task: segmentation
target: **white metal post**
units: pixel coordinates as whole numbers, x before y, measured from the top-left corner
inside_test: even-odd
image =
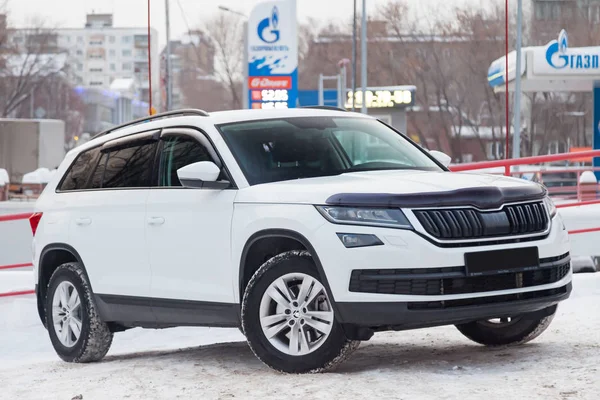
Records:
[[[244,51],[243,52],[243,69],[244,73],[243,80],[243,108],[248,110],[249,106],[248,80],[249,76],[249,63],[248,56],[249,52],[248,45],[249,47],[248,28],[248,22],[249,21],[245,20],[243,26],[244,33],[243,40]]]
[[[318,104],[319,106],[323,106],[324,104],[324,81],[323,83],[324,78],[323,74],[321,74],[319,75],[318,94]]]
[[[366,95],[367,85],[367,15],[366,0],[363,0],[362,15],[361,50],[361,71],[362,93],[362,103],[361,112],[365,115],[367,112]]]
[[[517,15],[517,30],[516,53],[516,71],[514,101],[514,119],[513,142],[513,158],[519,158],[520,154],[521,138],[520,139],[521,129],[521,67],[522,27],[522,0],[518,0]],[[507,75],[506,79],[508,79]]]
[[[170,29],[169,3],[169,0],[165,0],[166,31],[166,89],[166,110],[168,111],[172,109],[172,79],[171,56]]]

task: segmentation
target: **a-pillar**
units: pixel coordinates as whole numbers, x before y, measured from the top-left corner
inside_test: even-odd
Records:
[[[593,150],[600,150],[600,81],[596,81],[594,84],[593,93]],[[600,168],[600,157],[593,157],[593,166],[596,168]],[[600,181],[600,171],[595,171],[596,178]]]

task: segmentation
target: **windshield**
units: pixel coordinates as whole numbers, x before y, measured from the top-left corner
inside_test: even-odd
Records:
[[[388,127],[377,120],[361,118],[303,117],[287,118],[226,124],[219,127],[234,156],[237,160],[250,185],[296,179],[335,175],[350,172],[381,170],[419,170],[442,171],[441,167],[416,146]]]

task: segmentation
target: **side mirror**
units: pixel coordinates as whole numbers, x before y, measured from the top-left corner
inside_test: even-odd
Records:
[[[449,166],[452,160],[451,157],[444,153],[436,150],[431,150],[430,153],[434,158],[444,166],[447,167]]]
[[[178,177],[182,185],[189,188],[200,188],[223,189],[230,186],[230,182],[226,181],[217,181],[221,171],[219,167],[212,162],[206,161],[201,161],[183,167],[177,170]]]

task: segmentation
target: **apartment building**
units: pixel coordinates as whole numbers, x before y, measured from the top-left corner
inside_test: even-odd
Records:
[[[600,38],[598,35],[598,26],[600,23],[600,0],[531,0],[532,9],[530,18],[531,20],[531,34],[532,44],[537,45],[542,45],[556,38],[560,29],[567,29],[569,35],[577,39],[577,45],[581,46],[590,45],[596,45]]]
[[[57,46],[68,53],[72,63],[71,68],[77,85],[93,88],[110,88],[112,82],[117,79],[134,79],[139,92],[139,100],[147,101],[149,96],[149,84],[148,73],[149,69],[147,28],[113,27],[113,14],[88,14],[84,28],[62,28],[55,31],[57,38]],[[150,47],[151,57],[153,92],[159,87],[158,31],[151,29]]]

